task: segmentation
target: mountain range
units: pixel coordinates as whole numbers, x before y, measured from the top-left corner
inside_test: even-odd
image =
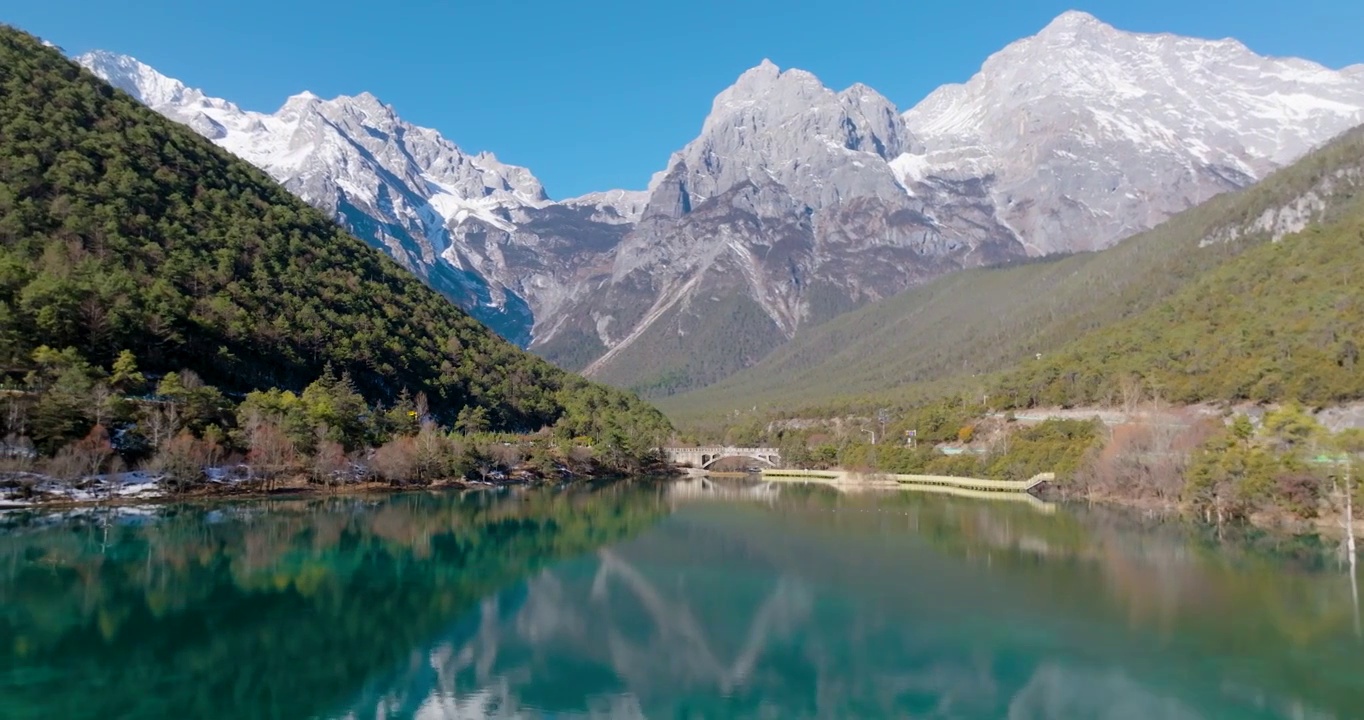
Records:
[[[1004,267],[971,269],[937,279],[801,332],[758,364],[704,389],[657,400],[661,408],[679,423],[696,425],[742,414],[820,416],[959,394],[977,401],[988,396],[991,407],[1077,404],[1132,405],[1134,395],[1155,395],[1174,403],[1296,400],[1326,406],[1359,398],[1358,347],[1364,347],[1364,317],[1355,281],[1364,270],[1364,128],[1349,130],[1245,190],[1225,193],[1102,251],[1048,257]]]
[[[395,259],[500,333],[564,366],[621,386],[661,396],[709,385],[758,362],[805,328],[955,270],[1106,247],[1225,191],[1245,187],[1364,119],[1364,65],[1335,70],[1301,59],[1261,57],[1236,41],[1124,32],[1073,10],[990,57],[966,84],[943,86],[906,112],[865,84],[835,92],[809,72],[761,62],[717,96],[696,138],[672,155],[643,191],[612,190],[554,202],[529,170],[463,151],[433,130],[413,126],[369,93],[326,100],[302,92],[272,114],[248,111],[175,81],[126,56],[93,51],[77,61],[146,104],[264,169],[289,189]]]

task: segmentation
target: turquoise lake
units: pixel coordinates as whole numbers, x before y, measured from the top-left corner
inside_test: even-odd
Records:
[[[300,499],[0,515],[0,718],[872,718],[1339,719],[1364,717],[1364,649],[1357,587],[1334,541],[1197,525],[1113,510],[899,493],[844,494],[819,486],[741,486],[693,482],[624,485],[561,492],[505,491]]]

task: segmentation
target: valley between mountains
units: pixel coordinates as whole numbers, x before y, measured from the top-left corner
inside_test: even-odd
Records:
[[[919,316],[942,304],[917,305],[934,278],[947,277],[955,297],[977,295],[971,269],[1025,263],[1011,273],[1047,284],[1046,272],[1108,262],[1084,256],[1037,265],[1035,260],[1105,249],[1221,194],[1246,188],[1364,120],[1364,66],[1335,70],[1301,59],[1264,57],[1236,41],[1125,32],[1073,10],[988,58],[968,82],[942,87],[905,111],[865,84],[834,91],[810,73],[762,62],[718,94],[695,139],[664,160],[643,190],[608,190],[565,200],[552,200],[530,169],[504,164],[489,153],[470,154],[435,131],[413,125],[372,94],[324,99],[302,91],[272,113],[243,109],[114,52],[92,52],[76,60],[152,108],[264,170],[294,194],[326,213],[505,337],[570,370],[656,398],[707,388],[760,363],[821,362],[838,354],[796,337],[845,337],[869,326],[845,314],[860,308],[913,307]],[[999,363],[975,362],[912,371],[916,379]],[[925,340],[978,327],[946,316]],[[1274,215],[1286,230],[1299,230],[1313,215]],[[842,395],[876,387],[860,380],[831,392]],[[896,345],[915,357],[920,341],[899,339]],[[1112,317],[1107,310],[1094,313],[1090,325]]]

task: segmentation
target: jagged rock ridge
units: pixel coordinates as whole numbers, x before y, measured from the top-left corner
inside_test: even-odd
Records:
[[[524,345],[530,341],[534,313],[529,302],[558,287],[574,259],[560,256],[564,244],[517,231],[522,225],[576,223],[574,241],[601,234],[606,245],[617,235],[612,227],[638,215],[638,194],[615,192],[553,206],[537,178],[525,168],[504,164],[488,153],[468,154],[435,131],[405,122],[370,93],[324,100],[308,92],[294,95],[274,114],[246,111],[226,100],[210,97],[129,57],[98,51],[77,57],[78,62],[162,114],[180,122],[264,170],[300,197],[332,214],[358,236],[378,246],[503,335]],[[489,242],[489,237],[506,235],[507,243]]]

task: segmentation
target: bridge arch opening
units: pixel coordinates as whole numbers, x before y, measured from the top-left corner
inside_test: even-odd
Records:
[[[758,462],[774,468],[779,465],[771,459],[765,456],[735,453],[737,454],[717,454],[713,456],[703,456],[703,461],[702,468],[705,469],[710,467],[723,460],[735,459]]]
[[[781,467],[782,463],[778,449],[761,447],[711,447],[664,447],[660,449],[676,464],[703,469],[708,469],[718,462],[732,458],[753,461],[771,467]]]

